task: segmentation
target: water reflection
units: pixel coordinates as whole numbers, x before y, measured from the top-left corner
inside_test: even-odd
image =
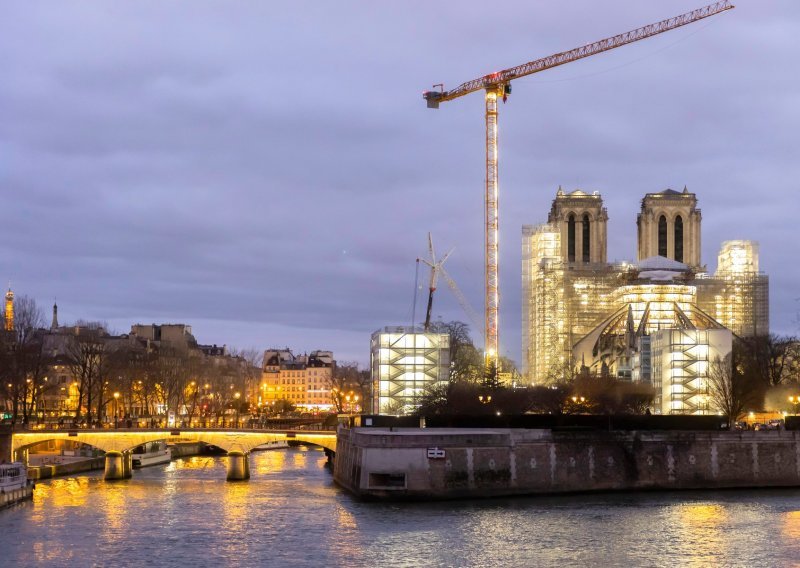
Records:
[[[599,565],[696,566],[700,565],[789,566],[800,557],[800,494],[796,492],[758,492],[625,494],[434,503],[361,503],[334,486],[323,452],[306,447],[251,453],[251,480],[243,483],[227,483],[225,457],[203,456],[179,459],[168,465],[135,470],[131,480],[105,483],[100,473],[39,483],[33,502],[0,512],[1,565],[241,566],[572,566]]]
[[[784,536],[788,538],[800,540],[800,510],[795,510],[784,513],[783,516],[781,526],[781,531]]]

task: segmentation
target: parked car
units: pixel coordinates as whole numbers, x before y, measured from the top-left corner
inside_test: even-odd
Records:
[[[784,425],[784,421],[780,419],[772,419],[774,420],[769,420],[767,424],[767,429],[774,430],[778,430],[782,429]]]
[[[753,430],[759,431],[768,429],[766,428],[768,427],[764,424],[760,423],[754,423],[752,427],[753,427]]]

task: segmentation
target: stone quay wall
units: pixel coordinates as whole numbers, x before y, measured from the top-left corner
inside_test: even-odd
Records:
[[[593,431],[587,432],[514,429],[481,429],[343,428],[339,430],[334,470],[334,481],[364,499],[444,499],[536,494],[631,490],[746,488],[800,486],[800,431],[632,431]]]
[[[28,478],[32,480],[39,480],[85,472],[89,471],[104,470],[105,461],[105,457],[98,457],[66,463],[49,465],[33,466],[28,466]]]

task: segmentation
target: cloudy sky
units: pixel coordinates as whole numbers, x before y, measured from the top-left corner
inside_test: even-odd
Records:
[[[452,87],[468,79],[577,46],[699,7],[704,0],[609,0],[471,2],[53,1],[4,1],[0,37],[0,278],[48,308],[57,296],[62,321],[101,320],[124,332],[135,322],[184,322],[192,325],[199,341],[243,347],[289,346],[297,350],[334,349],[338,359],[368,361],[369,334],[383,325],[410,324],[416,257],[425,255],[428,230],[442,250],[455,247],[448,269],[479,313],[483,302],[483,97],[478,93],[444,105],[437,111],[426,109],[421,92],[437,82]],[[761,268],[771,276],[771,325],[775,332],[798,333],[800,129],[800,2],[740,0],[733,11],[624,48],[519,80],[501,114],[501,351],[518,360],[520,351],[521,225],[543,222],[558,186],[602,192],[609,214],[609,259],[634,259],[637,209],[644,193],[686,186],[697,194],[703,211],[703,261],[713,270],[721,241],[742,238],[761,242]],[[467,320],[445,286],[435,301],[436,317]],[[417,322],[423,315],[424,294],[419,295]]]

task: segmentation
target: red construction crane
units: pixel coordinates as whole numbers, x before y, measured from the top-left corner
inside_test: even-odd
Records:
[[[567,51],[558,53],[466,82],[451,90],[445,91],[442,84],[440,91],[427,91],[422,94],[429,108],[438,108],[440,103],[450,101],[481,89],[485,90],[486,153],[485,206],[485,355],[487,365],[494,363],[496,369],[499,352],[498,321],[499,300],[498,285],[498,177],[497,138],[497,98],[505,100],[511,92],[511,81],[526,76],[648,38],[726,11],[735,7],[727,0],[723,0],[693,11]]]

